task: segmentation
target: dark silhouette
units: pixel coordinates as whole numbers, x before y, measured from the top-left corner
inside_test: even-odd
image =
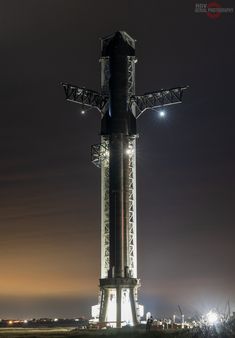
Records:
[[[150,331],[151,329],[151,327],[153,323],[153,317],[151,316],[152,317],[148,318],[146,325],[146,331]]]

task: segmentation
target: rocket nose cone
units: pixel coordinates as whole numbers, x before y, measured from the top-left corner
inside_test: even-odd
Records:
[[[119,39],[124,40],[123,36],[121,32],[122,31],[117,31],[114,36],[114,39]]]
[[[125,32],[117,31],[108,42],[105,46],[105,51],[103,52],[107,55],[127,55],[131,56],[135,54],[135,52],[133,46],[131,46],[128,40],[125,35]]]
[[[112,39],[111,40],[111,44],[114,46],[112,47],[119,45],[117,46],[121,46],[125,44],[125,40],[122,33],[119,31],[117,31],[114,35]]]
[[[135,55],[135,40],[128,35],[125,31],[116,31],[115,33],[109,36],[102,39],[102,56],[120,55],[133,56]]]

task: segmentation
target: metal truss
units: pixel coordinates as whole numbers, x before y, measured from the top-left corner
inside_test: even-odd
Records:
[[[80,88],[74,85],[69,84],[65,83],[61,83],[64,89],[66,97],[66,100],[69,101],[77,103],[90,107],[94,107],[99,109],[100,111],[103,110],[106,105],[108,101],[108,96],[101,95],[101,94],[95,91],[83,88]]]
[[[101,213],[101,278],[108,278],[109,263],[110,259],[109,254],[109,156],[107,152],[109,148],[109,141],[108,137],[101,136],[101,144],[103,149],[104,147],[107,156],[101,156]]]
[[[131,98],[135,93],[135,68],[136,58],[132,56],[128,56],[128,97]]]
[[[163,89],[159,91],[155,92],[147,93],[141,96],[137,96],[133,95],[130,99],[130,106],[132,107],[133,105],[137,107],[139,112],[136,117],[138,118],[146,109],[160,107],[158,106],[163,106],[176,104],[182,102],[183,92],[185,90],[189,87],[186,86],[184,87],[179,87],[166,90]]]
[[[109,232],[110,234],[109,225],[109,140],[108,136],[101,136],[101,141],[102,149],[100,153],[101,183],[101,278],[107,278],[108,274],[110,258],[109,251]],[[103,57],[100,59],[101,67],[101,92],[103,96],[108,97],[109,93],[109,82],[110,76],[109,57]],[[101,304],[100,308],[101,310],[100,317],[103,310],[104,300],[103,298],[105,293],[105,299],[107,296],[105,290],[101,290]],[[102,110],[102,115],[105,114],[105,105]],[[106,156],[103,156],[103,149],[105,149],[104,154]]]
[[[101,169],[101,278],[108,278],[109,262],[110,259],[109,254],[109,140],[107,136],[101,136],[101,144],[97,144],[92,146],[91,151],[91,160],[94,165]]]
[[[109,267],[109,142],[107,137],[102,136],[101,144],[93,145],[92,148],[92,163],[101,169],[101,239],[102,243],[101,248],[101,278],[107,278]],[[129,213],[128,236],[128,253],[129,262],[128,262],[130,277],[137,278],[137,247],[136,211],[136,142],[135,138],[130,138],[128,148],[130,149],[129,156]]]
[[[109,86],[110,72],[109,61],[109,57],[102,57],[101,59],[100,57],[101,71],[101,91],[102,95],[108,97],[109,95]],[[104,115],[106,111],[103,108],[102,112],[102,116]],[[103,107],[105,108],[105,106]]]
[[[136,141],[134,137],[129,140],[129,149],[131,150],[129,154],[129,223],[128,240],[129,262],[129,266],[130,276],[133,278],[137,278],[137,235],[136,212]]]
[[[109,150],[107,142],[104,142],[104,141],[100,144],[98,144],[92,145],[91,150],[91,162],[96,166],[99,168],[101,168],[102,162],[103,161],[109,158]]]
[[[136,118],[140,117],[145,110],[151,108],[163,107],[163,106],[176,104],[182,102],[183,92],[185,90],[188,88],[187,86],[174,88],[167,90],[162,89],[162,90],[155,92],[147,93],[140,96],[134,95],[135,89],[135,65],[136,59],[133,57],[128,57],[128,88],[129,106]],[[109,101],[108,92],[108,84],[110,75],[109,66],[109,58],[105,57],[101,59],[102,77],[101,82],[102,94],[95,91],[83,88],[77,87],[77,86],[65,83],[61,83],[64,89],[67,101],[69,101],[81,104],[85,106],[97,108],[103,113],[105,112],[105,108]],[[139,113],[135,115],[135,106],[138,109]]]
[[[129,144],[128,146],[130,150],[129,155],[129,208],[128,243],[128,249],[129,255],[128,254],[129,263],[128,261],[130,276],[133,278],[137,278],[137,234],[136,211],[136,138],[129,138]],[[130,100],[135,94],[135,68],[136,58],[132,56],[128,56],[128,94]],[[133,115],[136,116],[136,107],[133,105],[132,110]],[[129,105],[131,102],[129,100]]]

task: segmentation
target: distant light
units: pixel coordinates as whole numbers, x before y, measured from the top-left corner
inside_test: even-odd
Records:
[[[164,110],[160,110],[162,111],[159,111],[159,117],[163,118],[163,116],[164,118],[166,114]]]
[[[28,323],[28,320],[26,320],[22,321],[26,324]]]
[[[58,320],[58,318],[56,318],[55,317],[54,322],[57,322]]]
[[[77,322],[80,320],[77,318],[74,320]]]
[[[213,311],[209,311],[206,316],[207,316],[207,320],[210,325],[212,325],[216,323],[218,319],[218,315],[217,313]]]
[[[8,320],[8,324],[11,324],[9,325],[13,324],[13,322],[11,319],[9,322]]]
[[[83,115],[85,114],[85,110],[83,108],[81,111],[82,116]]]

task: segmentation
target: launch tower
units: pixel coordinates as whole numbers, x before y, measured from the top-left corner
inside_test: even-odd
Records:
[[[137,136],[136,123],[138,117],[147,109],[165,106],[182,102],[182,97],[185,87],[180,87],[148,93],[141,96],[135,96],[135,66],[136,62],[135,51],[135,40],[125,32],[120,31],[101,40],[101,89],[100,93],[62,82],[67,100],[78,103],[85,107],[95,107],[101,112],[101,140],[100,144],[92,146],[92,162],[101,169],[101,274],[99,283],[100,289],[99,304],[92,307],[93,316],[101,323],[106,323],[114,327],[121,327],[125,325],[137,325],[143,313],[143,306],[138,304],[138,289],[141,283],[137,277],[137,235],[136,212],[136,140]]]

